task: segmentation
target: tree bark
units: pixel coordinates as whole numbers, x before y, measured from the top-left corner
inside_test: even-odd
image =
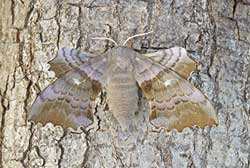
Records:
[[[126,0],[95,0],[91,1],[77,0],[73,1],[67,0],[1,0],[0,11],[0,100],[0,167],[4,168],[39,167],[141,167],[172,167],[176,168],[185,167],[235,167],[250,168],[250,21],[250,0],[190,0],[186,1],[172,0],[140,1]],[[193,74],[191,80],[209,99],[217,110],[219,125],[202,129],[197,127],[187,128],[180,132],[174,130],[170,132],[155,129],[148,121],[148,105],[143,96],[140,100],[140,111],[135,117],[137,121],[136,130],[132,132],[121,132],[112,114],[105,109],[105,100],[103,96],[97,100],[97,107],[95,113],[94,124],[85,129],[63,131],[61,127],[48,124],[44,126],[27,122],[27,115],[31,105],[37,94],[54,80],[54,73],[48,70],[49,66],[47,62],[53,58],[60,47],[70,47],[91,52],[102,53],[113,44],[104,41],[91,40],[92,37],[110,37],[121,43],[128,37],[138,33],[151,31],[155,34],[133,40],[132,47],[142,53],[177,46],[185,47],[190,55],[202,64],[202,70]]]

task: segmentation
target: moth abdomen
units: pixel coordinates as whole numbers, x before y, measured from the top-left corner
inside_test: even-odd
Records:
[[[136,84],[136,82],[133,78],[132,75],[126,74],[128,75],[123,75],[122,77],[118,75],[114,75],[110,80],[108,84],[107,85],[107,100],[109,107],[110,110],[119,123],[123,129],[126,129],[132,124],[131,121],[132,120],[134,115],[137,110],[138,102],[138,93],[137,95],[138,88]]]

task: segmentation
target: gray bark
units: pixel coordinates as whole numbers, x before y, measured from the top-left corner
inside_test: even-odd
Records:
[[[250,0],[192,0],[184,1],[178,0],[134,1],[116,0],[98,0],[90,1],[78,0],[74,1],[66,0],[1,0],[0,7],[0,93],[1,97],[0,114],[0,151],[0,167],[6,168],[27,167],[147,167],[172,167],[176,168],[185,167],[235,167],[250,168],[250,22]],[[185,47],[193,58],[203,64],[201,72],[193,74],[191,81],[206,94],[218,111],[219,125],[202,129],[197,127],[187,128],[182,132],[158,130],[148,123],[148,106],[143,96],[141,100],[140,111],[136,118],[138,122],[134,132],[120,132],[114,118],[105,108],[105,102],[98,101],[94,124],[84,130],[72,130],[64,131],[61,127],[48,124],[44,126],[27,122],[27,113],[37,94],[55,79],[53,72],[49,71],[47,62],[54,57],[59,47],[65,46],[98,53],[105,51],[111,44],[105,41],[92,41],[90,37],[110,37],[121,43],[128,37],[137,33],[154,30],[154,34],[142,38],[138,38],[133,41],[133,47],[141,52],[150,51],[177,46]]]

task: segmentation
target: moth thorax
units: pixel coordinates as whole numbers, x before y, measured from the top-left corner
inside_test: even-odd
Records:
[[[122,59],[116,62],[115,69],[118,71],[116,72],[125,71],[132,71],[133,67],[133,66],[129,58],[125,59]]]

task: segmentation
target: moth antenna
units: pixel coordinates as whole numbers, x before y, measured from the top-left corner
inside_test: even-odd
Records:
[[[97,40],[107,40],[112,42],[117,46],[118,46],[117,42],[114,40],[110,38],[102,37],[95,37],[90,39]]]
[[[145,33],[137,34],[128,38],[123,44],[124,47],[126,43],[130,40],[134,38],[147,35],[153,33],[153,31],[152,31]]]

